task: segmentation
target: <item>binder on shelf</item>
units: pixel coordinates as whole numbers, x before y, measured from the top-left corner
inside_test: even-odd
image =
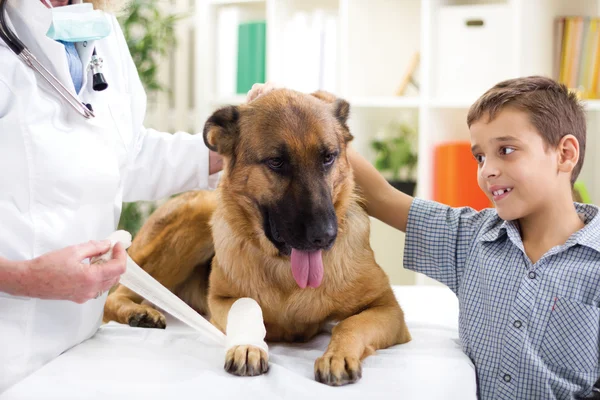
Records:
[[[576,16],[559,17],[556,21],[556,37],[554,61],[555,69],[554,74],[556,79],[572,90],[577,91],[579,96],[584,99],[596,99],[600,97],[600,89],[598,76],[600,72],[600,18]]]
[[[265,83],[266,57],[266,21],[256,21],[254,22],[248,22],[240,23],[238,29],[238,46],[237,69],[237,94],[244,94],[248,92],[254,83]]]
[[[282,42],[286,44],[282,50],[280,79],[282,85],[290,87],[303,92],[311,92],[319,89],[333,92],[337,92],[338,78],[337,67],[338,63],[337,56],[337,36],[338,24],[337,17],[324,10],[318,9],[312,12],[298,11],[291,14],[289,19],[282,22]]]

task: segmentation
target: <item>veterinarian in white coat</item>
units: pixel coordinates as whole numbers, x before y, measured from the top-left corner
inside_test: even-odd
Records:
[[[100,325],[107,291],[124,270],[125,260],[123,252],[110,268],[110,276],[88,275],[84,278],[73,266],[85,267],[87,257],[108,249],[97,243],[79,244],[105,238],[115,230],[120,217],[122,202],[159,199],[178,192],[207,187],[209,172],[217,172],[220,168],[218,156],[210,155],[200,135],[162,133],[143,127],[146,97],[123,35],[115,18],[111,16],[112,29],[110,35],[100,40],[75,44],[83,69],[83,80],[80,92],[76,93],[65,46],[46,36],[53,12],[38,0],[8,0],[7,11],[9,24],[32,53],[81,101],[92,105],[96,118],[87,119],[80,115],[0,40],[0,393],[63,352],[92,336]],[[104,62],[103,72],[109,87],[103,91],[93,91],[91,81],[92,74],[87,69],[94,47]],[[51,276],[60,277],[58,281],[36,282]],[[52,0],[53,6],[62,5],[60,0]],[[73,268],[66,274],[66,266]]]

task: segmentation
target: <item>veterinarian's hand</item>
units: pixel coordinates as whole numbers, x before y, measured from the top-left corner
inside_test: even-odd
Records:
[[[268,82],[264,84],[258,83],[254,84],[249,92],[248,92],[246,100],[248,103],[265,94],[275,89],[281,88],[280,86],[272,82]]]
[[[103,241],[91,241],[48,253],[29,261],[23,262],[18,281],[20,285],[19,295],[44,299],[69,300],[80,304],[97,297],[102,293],[108,290],[119,281],[120,276],[125,272],[127,256],[122,244],[118,243],[113,247],[113,259],[104,263],[91,265],[84,262],[86,259],[106,253],[110,248],[110,240]]]

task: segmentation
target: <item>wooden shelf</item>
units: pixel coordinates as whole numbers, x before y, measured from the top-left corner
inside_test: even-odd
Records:
[[[252,3],[264,3],[265,0],[209,0],[209,3],[213,5],[236,5]]]
[[[351,97],[347,100],[350,102],[351,107],[358,108],[418,108],[420,104],[420,98],[415,96],[414,97],[374,96],[366,96],[362,97]]]
[[[600,100],[596,99],[594,100],[585,100],[584,103],[587,110],[592,111],[600,111]]]
[[[428,107],[436,109],[469,109],[475,100],[463,99],[458,99],[440,98],[438,99],[433,99],[428,102]]]
[[[246,95],[234,95],[230,96],[222,97],[215,98],[209,102],[214,106],[233,105],[238,105],[242,104],[246,102]]]
[[[418,108],[420,104],[420,97],[408,97],[378,96],[372,97],[366,96],[364,97],[350,97],[346,99],[350,102],[351,107],[356,108]],[[234,95],[230,96],[214,98],[209,102],[214,106],[231,104],[232,105],[238,105],[243,103],[247,100],[245,95]]]

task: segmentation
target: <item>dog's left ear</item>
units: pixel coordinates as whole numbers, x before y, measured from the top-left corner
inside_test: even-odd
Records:
[[[333,105],[334,114],[336,118],[343,127],[345,131],[344,137],[347,142],[351,141],[353,137],[350,133],[347,121],[349,117],[350,111],[350,104],[346,101],[328,92],[319,90],[311,94],[315,97],[325,102],[330,103]]]
[[[235,143],[239,135],[239,109],[235,106],[228,106],[215,111],[206,122],[204,127],[203,134],[204,141],[207,147],[212,150],[217,152],[222,155],[227,156],[232,155]]]

